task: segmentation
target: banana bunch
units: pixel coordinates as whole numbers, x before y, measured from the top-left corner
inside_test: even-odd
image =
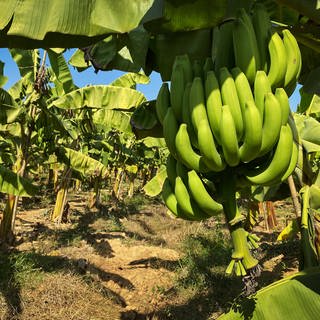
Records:
[[[227,21],[220,26],[215,27],[213,31],[212,52],[212,56],[215,66],[216,73],[224,66],[230,69],[236,66],[240,68],[245,74],[249,81],[250,85],[253,85],[257,71],[262,70],[266,72],[273,90],[279,87],[283,87],[289,96],[293,93],[301,70],[301,55],[297,41],[289,29],[283,29],[280,34],[273,27],[268,14],[263,5],[257,3],[250,15],[244,9],[240,9],[236,19],[231,21]]]
[[[243,276],[259,262],[251,256],[250,250],[257,247],[258,238],[246,232],[243,227],[243,216],[237,207],[236,192],[243,185],[273,185],[285,181],[293,171],[296,165],[299,151],[295,125],[291,114],[288,95],[294,90],[301,68],[301,56],[297,42],[289,30],[282,30],[282,36],[274,31],[269,18],[264,8],[257,4],[251,16],[241,9],[235,20],[229,21],[213,30],[212,56],[206,59],[204,63],[197,61],[191,61],[187,55],[177,56],[173,64],[170,85],[163,83],[156,101],[156,114],[163,127],[163,134],[170,154],[167,161],[167,177],[163,185],[162,194],[165,203],[171,213],[176,217],[189,220],[202,220],[223,213],[228,224],[234,248],[231,261],[226,272]],[[219,203],[213,198],[213,194],[219,194]]]
[[[297,145],[293,138],[292,129],[293,123],[288,123],[290,112],[289,100],[284,88],[277,88],[273,94],[269,77],[263,70],[257,71],[252,87],[245,74],[238,66],[229,71],[226,67],[222,67],[217,75],[213,70],[207,70],[203,78],[197,76],[193,77],[193,68],[187,55],[178,56],[173,67],[170,91],[167,83],[163,84],[159,92],[156,104],[156,109],[159,119],[162,123],[165,141],[172,156],[190,170],[203,174],[214,172],[217,176],[228,167],[237,167],[237,175],[244,177],[250,184],[269,185],[279,183],[287,178],[294,169],[297,159]]]
[[[201,178],[196,171],[187,169],[180,161],[178,161],[169,155],[166,167],[167,173],[167,177],[163,185],[162,194],[163,199],[167,207],[172,214],[178,218],[195,221],[207,219],[208,218],[222,213],[223,209],[222,205],[214,200],[208,191],[208,187]]]

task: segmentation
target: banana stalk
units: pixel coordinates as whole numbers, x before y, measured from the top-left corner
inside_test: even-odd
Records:
[[[69,179],[71,175],[71,170],[70,168],[66,168],[62,176],[61,182],[60,183],[58,192],[56,198],[55,206],[51,217],[51,220],[60,223],[63,217],[63,215],[65,207],[67,195],[69,182]]]
[[[223,203],[224,213],[226,217],[234,248],[232,256],[232,259],[239,263],[235,265],[240,267],[239,268],[238,272],[236,267],[235,269],[235,273],[240,276],[245,275],[245,272],[241,271],[242,265],[246,271],[254,267],[259,263],[256,259],[252,257],[248,246],[247,239],[248,234],[243,227],[243,221],[245,218],[240,212],[236,200],[236,181],[234,172],[227,172],[226,176],[221,179],[221,195],[223,199]]]
[[[300,268],[301,270],[304,269],[317,266],[319,265],[319,263],[317,255],[316,250],[313,243],[314,234],[312,229],[311,218],[309,214],[310,206],[309,202],[310,198],[310,190],[307,184],[303,189],[302,202],[301,225],[301,239],[302,261]]]

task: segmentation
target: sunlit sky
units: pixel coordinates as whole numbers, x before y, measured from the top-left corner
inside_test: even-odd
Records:
[[[89,68],[86,70],[80,73],[75,69],[71,66],[69,66],[73,76],[74,82],[78,87],[82,87],[89,84],[95,85],[96,84],[108,84],[123,74],[125,72],[117,71],[102,71],[95,73],[93,68]],[[4,73],[9,79],[7,83],[4,88],[7,89],[9,88],[20,78],[19,71],[8,50],[4,48],[0,48],[0,60],[5,63]],[[156,97],[162,81],[160,76],[158,72],[153,72],[150,76],[150,83],[145,85],[138,85],[137,90],[141,91],[145,96],[149,100],[155,99]],[[300,101],[299,85],[296,90],[290,98],[290,102],[291,110],[295,111]],[[67,61],[71,56],[74,52],[71,50],[66,50],[65,57]]]

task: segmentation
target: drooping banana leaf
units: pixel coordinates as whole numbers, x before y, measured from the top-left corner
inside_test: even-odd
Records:
[[[154,33],[176,32],[189,30],[195,30],[213,27],[222,21],[227,12],[228,6],[228,1],[212,1],[202,0],[194,1],[164,0],[163,15],[160,19],[156,19],[144,24],[145,28]]]
[[[151,65],[152,69],[160,73],[163,81],[169,81],[171,77],[172,66],[175,58],[177,55],[188,54],[191,60],[195,60],[204,61],[207,57],[211,56],[211,29],[201,29],[201,30],[163,34],[156,35],[150,42],[150,48],[153,59],[147,62]]]
[[[136,107],[145,101],[146,99],[143,94],[135,90],[128,88],[124,88],[107,85],[97,85],[93,86],[89,86],[72,91],[53,101],[48,107],[49,108],[54,106],[63,109],[77,109],[85,107],[93,108],[97,109],[101,108],[110,109],[122,109],[127,110]]]
[[[307,153],[320,151],[320,123],[315,119],[314,118],[299,114],[295,113],[294,116],[294,120],[299,133],[299,138],[303,146]]]
[[[52,71],[55,76],[53,80],[54,84],[57,89],[59,97],[60,96],[73,90],[76,89],[75,85],[74,85],[71,73],[62,53],[58,54],[51,50],[48,50],[48,54]]]
[[[100,162],[94,159],[87,155],[75,150],[61,146],[56,149],[55,153],[57,157],[58,161],[63,162],[64,164],[80,174],[85,177],[96,176],[104,176],[107,172],[108,169]]]
[[[162,148],[166,148],[166,144],[164,138],[157,138],[151,137],[147,137],[143,139],[142,140],[143,144],[148,147],[150,148],[153,147]]]
[[[124,0],[63,0],[47,1],[31,0],[27,1],[13,0],[0,2],[0,29],[1,33],[0,42],[0,47],[22,47],[26,48],[49,47],[57,47],[61,48],[66,47],[82,47],[94,43],[112,33],[123,33],[128,32],[137,27],[143,18],[147,20],[154,17],[157,12],[155,12],[149,17],[147,13],[153,4],[154,0],[134,0],[130,1]]]
[[[126,87],[134,89],[136,88],[136,84],[148,84],[150,80],[149,77],[143,74],[139,73],[126,73],[115,80],[109,85],[121,87]]]
[[[25,197],[29,197],[33,196],[38,193],[38,187],[32,184],[32,182],[26,179],[21,177],[15,173],[8,169],[0,165],[0,192],[17,196]]]
[[[131,126],[134,133],[137,139],[142,139],[146,137],[154,137],[159,138],[163,137],[163,131],[162,126],[158,120],[155,109],[155,100],[151,100],[146,102],[142,104],[136,109],[132,115],[131,120]]]
[[[21,77],[25,76],[28,73],[33,82],[34,72],[34,57],[33,52],[32,50],[14,49],[10,49],[10,52],[12,57],[18,66]]]
[[[14,99],[8,92],[1,88],[0,89],[0,123],[2,124],[6,124],[14,122],[20,113],[21,109],[19,107],[16,103]]]
[[[114,128],[115,129],[119,130],[121,132],[131,132],[130,120],[131,118],[131,113],[125,111],[119,110],[112,110],[104,108],[105,109],[100,109],[95,112],[94,113],[92,119],[97,128],[104,131],[105,132],[107,132]]]
[[[261,320],[271,319],[278,320],[286,319],[295,320],[313,320],[319,318],[320,310],[320,268],[314,268],[297,273],[297,274],[278,281],[258,291],[255,295],[245,298],[239,302],[235,302],[231,310],[217,319],[222,320],[238,320],[242,319]]]
[[[76,51],[68,62],[75,67],[80,72],[86,69],[90,66],[92,66],[97,70],[110,70],[115,69],[127,72],[138,72],[142,69],[146,71],[146,62],[150,36],[143,26],[140,26],[130,32],[119,35],[111,35],[91,46]]]
[[[147,182],[143,188],[143,190],[146,194],[147,195],[151,197],[154,197],[160,194],[161,193],[163,184],[167,176],[166,168],[165,166],[161,166],[156,175],[150,180]]]

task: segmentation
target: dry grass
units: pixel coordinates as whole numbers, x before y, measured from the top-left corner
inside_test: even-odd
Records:
[[[120,307],[116,305],[102,294],[87,284],[80,276],[69,273],[54,273],[45,275],[40,283],[34,288],[25,288],[21,290],[21,303],[22,309],[20,314],[14,315],[14,305],[10,311],[3,297],[1,297],[0,304],[0,315],[1,319],[24,320],[38,319],[47,320],[59,320],[63,319],[74,320],[105,320],[107,315],[108,319],[120,319]]]

